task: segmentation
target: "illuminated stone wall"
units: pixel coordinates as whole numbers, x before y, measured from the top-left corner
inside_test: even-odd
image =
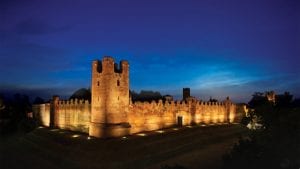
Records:
[[[182,124],[183,125],[188,125],[204,123],[206,124],[213,123],[228,123],[227,112],[229,117],[230,122],[236,122],[236,105],[230,102],[227,109],[225,102],[216,103],[212,102],[201,102],[197,101],[181,102],[180,101],[174,102],[175,101],[163,103],[161,100],[157,103],[153,101],[152,103],[144,102],[137,102],[130,105],[129,110],[128,116],[128,120],[131,126],[130,133],[135,133],[143,131],[148,131],[160,129]],[[181,118],[183,122],[179,122]]]
[[[59,101],[58,104],[58,109],[55,113],[55,126],[59,128],[67,129],[77,131],[85,132],[87,133],[89,128],[90,118],[91,111],[90,110],[91,106],[87,100],[80,100],[74,99],[76,100],[64,101]]]
[[[186,101],[166,102],[159,101],[158,104],[154,101],[150,103],[146,102],[142,102],[130,103],[129,88],[129,65],[127,61],[121,61],[119,65],[115,63],[113,57],[105,57],[100,61],[93,61],[92,65],[91,104],[87,101],[80,100],[60,101],[58,96],[54,96],[51,102],[46,104],[34,105],[33,110],[35,117],[45,126],[55,127],[88,133],[92,136],[99,137],[116,137],[144,131],[150,131],[170,127],[176,125],[187,125],[203,123],[221,123],[234,122],[241,118],[236,112],[237,106],[231,103],[228,97],[224,102],[214,103],[216,102],[200,102],[195,99],[186,99]]]
[[[43,126],[50,126],[50,116],[51,108],[54,114],[53,120],[54,122],[54,127],[71,130],[74,131],[78,131],[88,133],[89,126],[90,122],[91,107],[90,103],[86,100],[79,100],[75,99],[75,100],[66,101],[62,101],[58,100],[55,104],[49,103],[37,105],[33,105],[33,110],[34,114]],[[49,107],[52,106],[52,108]]]
[[[47,103],[43,104],[33,105],[32,108],[34,115],[34,117],[38,120],[41,125],[49,127],[50,125],[50,103]]]
[[[157,102],[153,101],[151,103],[147,102],[136,102],[129,105],[127,115],[128,122],[131,127],[129,128],[130,132],[125,134],[131,134],[144,131],[158,130],[159,129],[175,126],[180,124],[179,120],[182,119],[182,125],[188,125],[206,123],[204,124],[217,123],[228,123],[227,114],[231,123],[239,121],[241,115],[237,115],[236,111],[238,106],[230,102],[226,104],[227,100],[223,102],[208,102],[190,101],[186,102],[176,101],[167,102],[163,103],[162,101]],[[89,132],[91,113],[91,105],[88,101],[78,100],[62,101],[58,100],[54,110],[54,126],[59,128],[88,133]],[[55,104],[45,103],[47,104],[34,105],[33,108],[34,115],[38,118],[42,125],[46,126],[50,126],[50,106]],[[113,133],[117,131],[109,131]]]

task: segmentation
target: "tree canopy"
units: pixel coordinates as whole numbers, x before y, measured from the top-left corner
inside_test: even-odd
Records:
[[[263,127],[261,129],[253,130],[244,138],[240,139],[238,144],[236,144],[230,153],[224,156],[224,168],[232,169],[239,168],[248,169],[253,168],[257,169],[274,168],[300,168],[300,108],[292,99],[292,95],[285,93],[285,94],[276,96],[275,103],[268,102],[262,97],[255,94],[249,103],[252,107],[250,114],[252,114],[251,118],[259,118]]]

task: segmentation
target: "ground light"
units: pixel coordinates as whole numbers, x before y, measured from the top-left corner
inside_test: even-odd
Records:
[[[207,125],[203,124],[200,126],[204,127]]]
[[[178,131],[176,130],[180,130],[177,128],[173,128],[173,130]]]
[[[87,140],[91,140],[93,138],[89,136],[88,135]]]
[[[140,134],[136,134],[139,136],[148,136],[144,133],[138,133]]]
[[[59,129],[51,129],[50,131],[54,132],[59,131]]]
[[[72,138],[77,138],[81,136],[77,134],[73,134],[75,135],[72,135]]]
[[[160,133],[164,133],[164,131],[162,130],[158,130],[155,132]]]

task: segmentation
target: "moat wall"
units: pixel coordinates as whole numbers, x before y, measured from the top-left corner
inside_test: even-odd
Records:
[[[213,123],[228,123],[228,119],[231,122],[239,122],[241,114],[236,112],[238,106],[227,100],[223,102],[204,102],[194,101],[184,102],[176,101],[162,103],[162,101],[156,102],[154,101],[150,103],[146,102],[136,102],[129,105],[127,116],[128,122],[131,127],[129,128],[130,134],[146,131],[157,130],[174,126],[199,124],[202,123],[208,124]],[[79,100],[61,101],[56,98],[51,103],[41,104],[33,106],[33,111],[36,118],[40,121],[41,125],[47,126],[51,126],[51,120],[53,121],[53,127],[88,133],[90,125],[91,111],[91,104],[86,100]],[[51,112],[54,116],[51,119]]]

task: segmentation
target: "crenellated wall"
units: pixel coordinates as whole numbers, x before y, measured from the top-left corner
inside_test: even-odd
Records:
[[[137,102],[130,105],[129,110],[127,117],[129,122],[131,126],[130,133],[135,133],[143,131],[149,131],[164,128],[170,127],[176,125],[187,125],[203,123],[227,123],[228,121],[226,114],[229,114],[229,118],[230,122],[234,122],[236,115],[236,105],[231,103],[228,99],[224,102],[217,102],[219,103],[211,102],[204,102],[194,101],[184,102],[177,101],[167,102],[163,103],[162,101],[156,102],[152,101],[151,103],[145,102]]]
[[[46,126],[50,126],[51,119],[51,115],[49,114],[53,113],[54,114],[53,119],[53,126],[59,128],[88,133],[90,122],[91,107],[90,103],[86,100],[80,100],[74,99],[76,100],[71,100],[65,101],[57,100],[57,102],[52,101],[51,103],[42,104],[33,106],[33,110],[35,117],[37,117],[42,125]]]
[[[50,125],[50,103],[47,103],[43,104],[36,104],[32,106],[33,113],[35,118],[38,120],[41,125],[49,127]]]
[[[198,101],[194,98],[190,97],[190,88],[186,89],[184,101],[158,102],[152,101],[151,103],[145,102],[130,102],[129,89],[129,63],[126,61],[121,61],[119,65],[115,63],[113,57],[104,57],[101,61],[97,60],[92,62],[91,102],[80,100],[61,101],[58,96],[54,96],[50,103],[42,104],[33,106],[33,111],[35,116],[43,126],[55,127],[88,133],[92,136],[99,137],[116,137],[144,131],[150,131],[170,127],[175,125],[180,126],[203,123],[222,123],[235,122],[241,119],[242,115],[237,114],[237,105],[233,104],[228,98],[223,102],[202,102]]]
[[[189,101],[188,102],[182,101],[178,101],[164,102],[160,100],[159,102],[152,101],[151,103],[147,102],[136,102],[129,105],[127,116],[130,126],[130,134],[144,131],[148,131],[171,127],[177,125],[188,125],[204,123],[206,124],[213,123],[227,123],[228,121],[226,114],[229,114],[229,118],[230,122],[238,121],[236,113],[236,105],[227,100],[223,102],[211,102]],[[35,115],[44,126],[50,126],[50,118],[51,106],[56,108],[52,108],[54,115],[54,127],[55,127],[88,133],[90,124],[91,108],[91,104],[86,100],[76,100],[65,101],[57,100],[57,103],[52,102],[33,106],[33,111]],[[228,104],[229,108],[226,108]]]

